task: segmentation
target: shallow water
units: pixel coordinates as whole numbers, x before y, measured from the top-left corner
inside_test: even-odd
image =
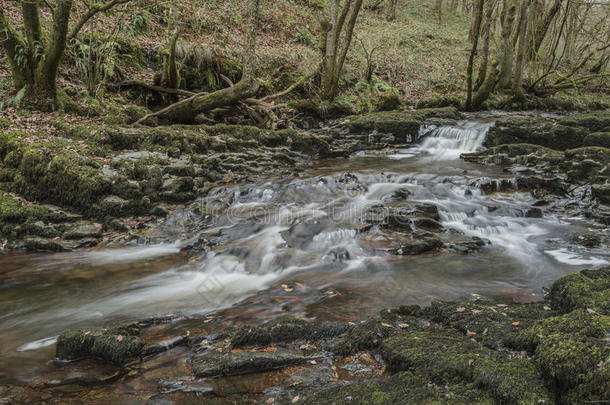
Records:
[[[422,127],[423,141],[411,148],[360,153],[350,158],[319,161],[295,178],[266,178],[257,183],[215,189],[190,207],[175,212],[145,240],[164,240],[164,243],[100,248],[69,253],[25,255],[8,253],[0,257],[0,381],[37,381],[43,374],[52,372],[55,337],[65,328],[97,326],[118,319],[138,319],[173,313],[183,314],[186,318],[221,311],[224,316],[240,322],[256,323],[286,315],[310,318],[353,320],[369,316],[386,307],[409,303],[426,304],[433,300],[485,296],[501,296],[524,302],[541,299],[543,288],[559,277],[582,268],[605,265],[610,261],[608,250],[590,250],[568,244],[570,233],[596,226],[580,218],[570,218],[560,209],[548,209],[542,219],[523,216],[536,201],[530,194],[518,191],[484,194],[479,185],[493,179],[512,178],[500,168],[474,165],[460,160],[458,155],[479,149],[491,124],[484,122],[464,122],[452,127]],[[402,237],[396,233],[376,231],[363,232],[365,211],[377,204],[401,205],[387,199],[397,190],[409,191],[408,201],[438,205],[442,225],[449,230],[440,236],[447,243],[474,236],[489,240],[492,244],[464,256],[447,250],[416,256],[399,256],[392,253]],[[182,248],[205,245],[198,255],[187,255]]]

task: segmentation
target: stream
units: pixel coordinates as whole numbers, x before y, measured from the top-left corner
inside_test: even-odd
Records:
[[[582,269],[601,266],[610,262],[610,254],[605,249],[587,249],[570,243],[570,235],[596,225],[562,208],[561,200],[544,206],[528,192],[499,186],[513,183],[515,175],[496,167],[479,166],[459,160],[460,154],[481,149],[491,122],[463,121],[454,126],[421,128],[422,140],[411,148],[358,152],[349,158],[320,160],[293,176],[262,178],[255,183],[218,187],[197,201],[172,213],[163,224],[132,244],[53,254],[0,253],[0,382],[37,382],[53,374],[55,339],[66,328],[99,326],[112,321],[175,314],[186,323],[218,312],[237,322],[258,323],[288,315],[306,319],[357,320],[378,313],[381,308],[413,303],[425,305],[436,299],[449,300],[467,297],[504,297],[521,302],[541,300],[544,287],[563,275]],[[407,203],[438,207],[438,220],[445,229],[438,234],[445,248],[418,255],[400,255],[401,233],[383,229],[366,220],[367,216]],[[469,252],[458,248],[474,238],[481,238],[487,245]],[[543,216],[530,214],[540,205]],[[489,192],[489,184],[497,184],[498,191]]]

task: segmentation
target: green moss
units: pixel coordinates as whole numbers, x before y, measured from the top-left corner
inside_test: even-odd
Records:
[[[610,148],[610,132],[596,132],[585,136],[583,143],[586,146],[597,146],[606,148]]]
[[[310,405],[343,404],[356,403],[366,405],[404,404],[426,404],[430,405],[451,404],[495,404],[493,398],[486,392],[478,389],[472,384],[462,384],[448,383],[443,385],[430,383],[428,379],[412,372],[402,372],[384,380],[379,381],[363,382],[337,387],[322,390],[307,398],[304,403]]]
[[[91,355],[113,364],[120,365],[127,363],[130,360],[134,360],[140,357],[144,343],[136,336],[108,334],[103,334],[95,339],[90,351]]]
[[[346,356],[364,350],[376,349],[381,344],[382,340],[399,332],[395,327],[383,319],[374,318],[358,324],[350,329],[345,337],[338,343],[333,346],[332,350],[335,355]]]
[[[488,349],[453,331],[441,330],[428,330],[405,335],[400,335],[384,340],[381,349],[381,353],[390,370],[395,372],[411,370],[430,379],[439,385],[449,381],[454,382],[472,383],[488,392],[498,403],[509,403],[528,404],[551,401],[538,370],[532,362],[524,359],[509,358],[505,354]]]
[[[576,309],[593,309],[605,315],[610,315],[610,267],[606,267],[598,270],[584,270],[580,272],[563,277],[552,284],[548,296],[552,306],[562,313],[570,312]]]

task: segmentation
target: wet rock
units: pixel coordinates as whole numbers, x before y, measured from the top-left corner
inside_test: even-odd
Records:
[[[274,404],[291,404],[294,397],[304,398],[312,392],[325,388],[340,384],[331,380],[331,376],[337,374],[327,364],[317,364],[293,375],[282,381],[281,385],[266,390],[264,399],[259,402],[265,404],[272,399]]]
[[[525,213],[525,217],[532,218],[542,218],[543,216],[542,210],[539,208],[528,208]]]
[[[338,336],[346,332],[350,328],[346,323],[328,322],[309,322],[296,319],[291,320],[286,320],[274,321],[262,326],[243,327],[232,336],[231,342],[232,347],[255,346],[264,346],[272,343],[287,342],[298,340],[306,340],[317,341]]]
[[[407,188],[401,188],[388,195],[383,197],[383,201],[391,202],[406,201],[411,195],[411,191]]]
[[[337,248],[328,252],[325,256],[327,259],[334,263],[343,263],[349,260],[350,260],[350,255],[347,249],[343,248]]]
[[[592,191],[594,198],[596,198],[601,202],[605,204],[610,204],[610,184],[605,184],[601,185],[595,185],[592,187]]]
[[[570,241],[575,244],[581,245],[590,248],[600,247],[601,243],[601,238],[599,235],[591,233],[575,233],[570,236]]]
[[[290,247],[303,248],[312,241],[313,237],[320,233],[330,225],[325,221],[303,221],[294,225],[288,230],[281,232],[282,237]]]
[[[162,342],[144,347],[142,351],[142,356],[150,355],[167,351],[179,346],[188,344],[188,336],[184,335],[185,336],[177,336]]]
[[[301,364],[312,360],[312,358],[304,357],[296,353],[279,350],[275,352],[252,352],[246,351],[226,353],[221,353],[217,351],[210,351],[193,355],[191,359],[191,364],[194,375],[199,378],[204,377],[230,376],[237,375],[263,372]]]
[[[461,240],[453,241],[445,246],[448,248],[448,249],[460,254],[466,254],[471,253],[477,251],[482,247],[490,243],[490,242],[477,237],[473,237],[465,240]]]
[[[41,221],[37,221],[32,223],[25,223],[22,227],[22,231],[28,235],[37,236],[45,238],[54,238],[60,234],[54,226],[46,224]]]
[[[401,242],[400,246],[395,252],[396,254],[401,255],[416,255],[424,253],[438,250],[443,247],[443,242],[439,238],[435,237],[428,237],[424,239],[419,239],[406,242]]]
[[[17,244],[23,246],[26,250],[31,251],[61,252],[67,250],[60,240],[52,239],[48,239],[37,237],[28,237],[24,239],[22,244]]]
[[[101,237],[103,228],[101,224],[85,222],[81,222],[76,224],[72,227],[67,230],[62,236],[66,239],[70,239],[97,238]]]
[[[113,364],[120,365],[140,357],[144,344],[137,335],[140,332],[138,326],[134,324],[124,324],[105,329],[81,330],[67,330],[62,332],[58,338],[56,348],[56,358],[59,360],[77,360],[85,358],[94,357]]]
[[[211,392],[213,391],[213,387],[209,382],[195,380],[191,377],[176,377],[178,378],[160,379],[158,383],[158,389],[160,393],[165,394],[176,392],[194,393],[201,394]]]

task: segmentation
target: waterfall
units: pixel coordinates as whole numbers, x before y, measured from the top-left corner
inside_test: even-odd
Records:
[[[420,138],[424,137],[418,150],[422,152],[430,154],[432,159],[439,160],[457,159],[461,154],[466,153],[475,152],[481,148],[485,140],[488,130],[494,124],[490,123],[464,122],[460,122],[455,126],[438,126],[423,127],[420,131]]]

